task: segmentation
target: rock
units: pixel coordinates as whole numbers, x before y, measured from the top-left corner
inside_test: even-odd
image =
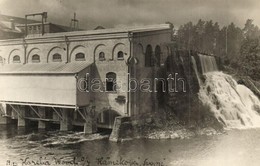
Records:
[[[236,82],[239,84],[245,85],[245,82],[241,79]]]

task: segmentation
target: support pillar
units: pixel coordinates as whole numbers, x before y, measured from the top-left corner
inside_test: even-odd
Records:
[[[62,120],[60,120],[60,131],[67,131],[72,129],[71,120],[72,119],[69,119],[73,117],[68,115],[71,113],[69,112],[70,110],[66,108],[62,108],[61,115],[62,113]]]
[[[53,111],[52,114],[52,119],[55,120],[59,120],[59,117],[55,111]]]
[[[87,134],[92,134],[97,132],[97,125],[94,113],[94,110],[90,109],[92,108],[88,109],[87,107],[86,113],[87,111],[86,116],[86,122],[84,124],[84,133]]]
[[[24,118],[26,114],[25,106],[19,106],[17,109],[18,113],[19,111],[18,118],[18,125],[16,126],[21,127],[25,127],[26,125],[26,120]]]
[[[87,134],[92,134],[97,132],[97,125],[95,121],[91,118],[92,119],[90,119],[85,123],[84,124],[84,133]]]
[[[46,116],[45,108],[43,107],[38,107],[38,112],[40,116],[40,118],[45,118]],[[46,122],[39,120],[38,123],[38,129],[45,129],[46,127]]]
[[[7,124],[11,123],[11,117],[7,117],[9,114],[9,116],[11,115],[11,111],[7,104],[3,103],[1,104],[0,105],[0,110],[1,108],[0,115],[0,124]]]

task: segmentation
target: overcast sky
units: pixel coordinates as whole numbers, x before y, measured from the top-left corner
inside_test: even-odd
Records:
[[[73,16],[73,13],[76,12],[80,27],[84,29],[92,29],[99,25],[106,27],[115,27],[125,25],[142,25],[162,23],[169,21],[173,23],[176,27],[190,21],[195,22],[195,23],[201,18],[205,20],[212,20],[218,22],[222,26],[231,22],[233,22],[242,28],[247,18],[253,19],[255,24],[259,26],[260,24],[260,0],[0,0],[0,10],[1,14],[23,17],[25,14],[41,12],[45,11],[48,12],[48,21],[50,22],[69,26],[70,20]]]

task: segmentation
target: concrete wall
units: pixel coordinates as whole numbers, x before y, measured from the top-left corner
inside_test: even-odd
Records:
[[[77,100],[77,106],[81,107],[88,106],[86,105],[90,104],[90,100],[92,100],[91,97],[91,92],[85,91],[83,90],[86,90],[82,88],[84,88],[83,84],[89,84],[89,81],[91,80],[87,80],[88,76],[86,75],[89,75],[90,77],[91,71],[91,67],[93,66],[90,66],[78,73],[77,78],[77,85],[76,89],[77,88],[76,92]],[[87,81],[87,82],[80,81],[78,80],[83,79]]]
[[[170,54],[169,49],[166,45],[167,45],[167,43],[171,42],[171,31],[169,30],[163,30],[165,31],[160,31],[156,33],[147,32],[147,33],[138,34],[134,35],[136,36],[134,41],[133,52],[134,57],[137,59],[137,63],[133,63],[131,67],[131,77],[136,78],[139,82],[139,84],[142,79],[149,79],[151,83],[151,90],[153,91],[154,82],[154,78],[160,78],[159,71],[164,65],[164,63],[168,55]],[[149,92],[143,92],[139,90],[138,89],[135,93],[131,93],[131,112],[132,116],[138,115],[151,112],[156,111],[157,93]],[[159,46],[161,50],[160,61],[161,62],[160,67],[154,66],[156,67],[146,67],[145,64],[145,57],[146,47],[149,45],[153,46],[152,47],[152,56],[154,56],[156,46]]]
[[[121,115],[126,115],[127,111],[127,102],[128,74],[127,76],[128,71],[128,67],[126,63],[130,55],[130,44],[128,38],[124,39],[120,39],[111,41],[107,41],[97,47],[94,53],[95,57],[95,65],[94,78],[99,79],[102,83],[102,92],[98,93],[93,93],[94,98],[96,106],[96,111],[101,112],[105,110],[111,109],[117,112]],[[116,75],[116,79],[118,91],[114,92],[105,92],[106,78],[106,74],[109,72],[114,72]],[[117,53],[121,50],[124,54],[124,60],[117,60]],[[124,96],[126,100],[125,103],[120,103],[115,100],[119,96]],[[105,60],[101,62],[98,58],[101,51],[105,53]]]

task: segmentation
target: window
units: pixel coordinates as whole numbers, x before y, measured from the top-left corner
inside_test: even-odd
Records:
[[[152,46],[150,45],[148,45],[146,49],[145,56],[145,67],[149,67],[154,66],[154,63],[152,55]]]
[[[111,92],[117,91],[116,90],[116,74],[114,72],[110,72],[106,74],[106,91]]]
[[[13,63],[20,63],[21,61],[20,60],[20,56],[16,55],[13,57]]]
[[[0,55],[0,63],[3,63],[3,59]]]
[[[37,63],[40,62],[40,56],[37,54],[36,54],[32,56],[32,61],[33,63]]]
[[[121,51],[120,50],[117,54],[117,59],[119,60],[123,60],[124,58],[124,53]]]
[[[76,62],[77,61],[80,61],[85,60],[85,54],[83,53],[77,53],[75,57]]]
[[[100,61],[104,61],[105,59],[105,53],[104,52],[100,52],[99,55],[99,59]]]
[[[160,62],[161,56],[161,50],[159,46],[156,46],[155,51],[156,64],[159,68],[160,67],[160,63],[162,62]]]
[[[61,55],[57,53],[53,55],[53,61],[56,62],[61,62],[62,61],[61,56]]]

